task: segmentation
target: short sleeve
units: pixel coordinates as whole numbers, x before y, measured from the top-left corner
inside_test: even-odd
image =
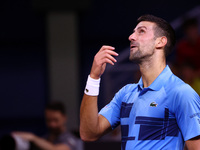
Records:
[[[109,122],[112,128],[113,129],[117,127],[119,125],[120,121],[120,117],[121,103],[126,92],[126,89],[128,85],[125,86],[117,92],[111,102],[104,107],[100,110],[99,114],[105,117]]]
[[[178,92],[176,97],[176,101],[175,106],[176,104],[176,109],[175,114],[178,125],[182,133],[184,140],[186,141],[190,139],[199,135],[200,135],[200,100],[199,95],[188,85],[184,85],[186,86],[181,86],[178,88]]]

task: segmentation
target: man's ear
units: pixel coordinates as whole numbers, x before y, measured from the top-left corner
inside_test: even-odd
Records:
[[[159,49],[164,48],[167,43],[167,38],[164,36],[160,37],[159,36],[156,40],[156,48]]]

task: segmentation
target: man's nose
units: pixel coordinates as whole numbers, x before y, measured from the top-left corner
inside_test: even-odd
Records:
[[[129,36],[128,40],[129,38],[129,41],[135,40],[134,41],[136,40],[135,33],[133,33]]]

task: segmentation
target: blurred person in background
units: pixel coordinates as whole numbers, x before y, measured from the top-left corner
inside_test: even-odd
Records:
[[[52,102],[47,105],[45,111],[45,116],[47,127],[49,132],[43,137],[42,138],[37,136],[32,133],[26,132],[13,132],[12,135],[16,137],[19,137],[34,144],[38,149],[43,150],[81,150],[82,148],[82,142],[72,134],[68,131],[66,126],[67,120],[66,111],[63,104],[60,102],[55,102]]]
[[[200,37],[198,24],[198,20],[195,18],[189,18],[184,21],[182,26],[182,30],[184,34],[184,37],[179,41],[177,45],[176,62],[178,68],[180,68],[186,62],[188,62],[196,68],[196,73],[200,75],[200,60],[199,62],[200,54]]]
[[[184,34],[184,37],[177,43],[177,47],[176,50],[177,50],[175,63],[175,67],[174,71],[181,79],[187,83],[199,94],[200,94],[200,60],[199,62],[200,54],[200,40],[199,27],[198,20],[195,18],[186,18],[182,25],[182,30]]]
[[[194,65],[189,62],[183,62],[185,63],[181,65],[180,70],[180,78],[187,83],[200,95],[200,76],[198,76],[198,73],[197,75],[196,70],[197,70]]]

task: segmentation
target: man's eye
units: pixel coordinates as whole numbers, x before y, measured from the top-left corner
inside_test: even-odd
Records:
[[[139,33],[145,33],[145,31],[144,30],[140,30]]]

